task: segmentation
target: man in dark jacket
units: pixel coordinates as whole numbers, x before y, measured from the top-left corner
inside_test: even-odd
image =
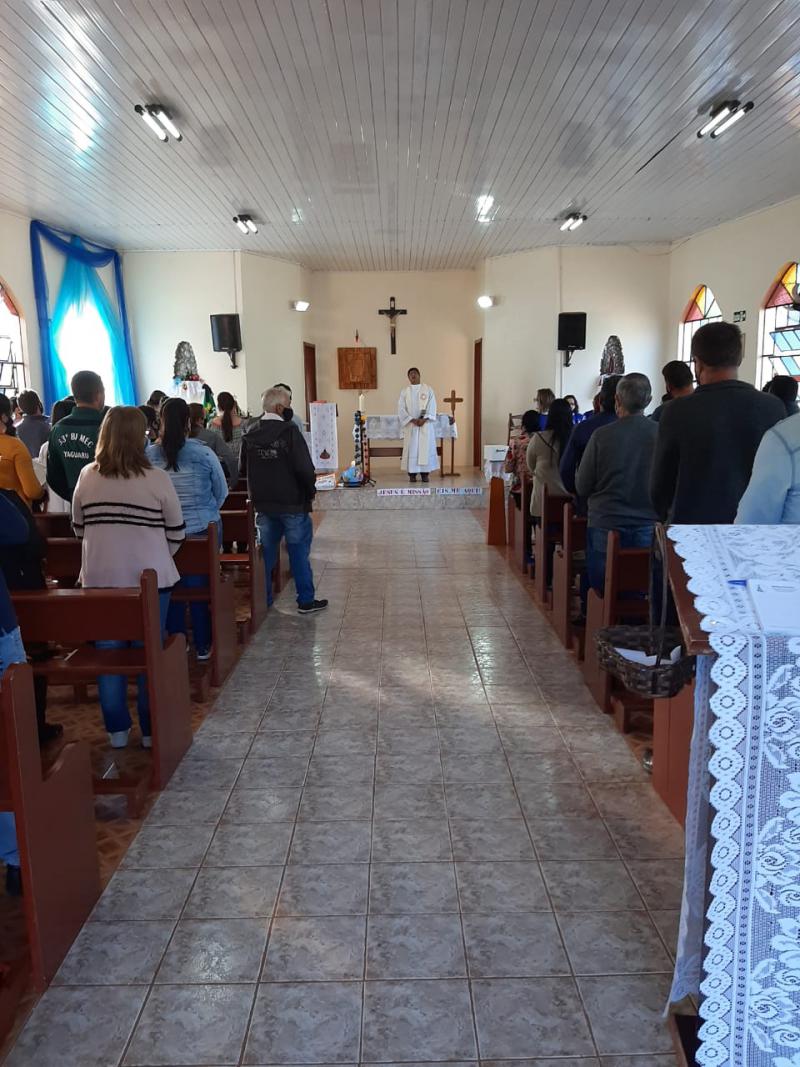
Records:
[[[78,371],[72,378],[70,385],[76,403],[71,413],[57,423],[51,431],[47,459],[46,477],[47,483],[59,497],[71,502],[76,483],[83,467],[94,461],[96,445],[105,411],[105,392],[102,380],[94,371]]]
[[[737,326],[723,321],[706,325],[697,330],[692,340],[691,353],[699,386],[692,395],[674,399],[664,408],[661,415],[651,478],[651,496],[656,513],[661,520],[684,524],[728,524],[734,521],[739,502],[749,482],[755,455],[764,432],[786,417],[785,407],[778,398],[758,391],[751,385],[738,380],[738,369],[743,357],[741,332]]]
[[[616,421],[615,405],[617,385],[621,379],[621,375],[611,375],[603,381],[600,391],[600,411],[584,420],[573,429],[559,465],[559,471],[563,484],[569,493],[576,494],[576,473],[590,440],[595,431]],[[576,500],[576,513],[586,515],[585,501]]]
[[[309,558],[313,534],[311,514],[315,488],[315,470],[305,441],[291,418],[290,396],[284,387],[272,387],[262,397],[264,416],[249,427],[242,438],[239,465],[240,476],[247,476],[249,495],[256,513],[256,521],[264,554],[268,606],[272,603],[271,577],[281,539],[285,538],[297,595],[298,612],[308,614],[327,608],[328,600],[316,600],[312,570]]]

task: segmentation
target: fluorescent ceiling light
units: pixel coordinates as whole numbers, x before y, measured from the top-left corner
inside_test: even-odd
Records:
[[[241,216],[234,216],[233,220],[236,225],[243,234],[248,235],[249,231],[247,226],[244,220]]]
[[[163,106],[158,105],[154,105],[154,118],[162,125],[169,135],[177,141],[182,141],[182,135],[167,111]]]
[[[478,306],[482,309],[488,309],[496,305],[495,298],[487,294],[482,294],[477,299]]]
[[[586,222],[586,216],[582,215],[577,215],[573,217],[569,226],[569,231],[571,232],[575,230],[582,225],[585,220]]]
[[[574,220],[574,216],[568,216],[564,221],[560,227],[560,230],[563,232],[569,230]]]
[[[291,305],[294,310],[298,312],[305,312],[309,310],[311,305],[309,301],[305,300],[297,300],[293,301]]]
[[[149,110],[141,105],[135,105],[135,111],[158,137],[163,142],[168,141],[168,135],[164,128],[158,123]]]
[[[711,138],[715,139],[745,116],[754,106],[752,101],[734,110],[711,134]]]
[[[724,103],[713,109],[708,122],[698,130],[697,135],[700,138],[710,133],[731,114],[732,110],[738,105],[738,101]]]
[[[478,197],[476,203],[476,221],[483,222],[491,222],[493,217],[491,213],[494,205],[494,197],[490,195],[486,194]]]
[[[258,230],[257,226],[249,216],[246,216],[244,219],[246,226],[250,233],[257,234]]]

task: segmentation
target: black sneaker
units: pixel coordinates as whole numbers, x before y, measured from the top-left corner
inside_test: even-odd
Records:
[[[298,613],[303,614],[308,614],[321,611],[327,608],[328,604],[328,599],[315,599],[314,601],[298,605]]]
[[[9,896],[16,897],[22,896],[23,890],[21,874],[21,870],[19,866],[7,865],[6,870],[6,883],[5,881],[6,892]]]
[[[409,477],[409,481],[412,483],[416,483],[417,479],[417,475],[415,474],[410,474]]]
[[[429,481],[429,477],[428,473],[422,473],[421,478],[422,482],[424,483],[428,483]]]

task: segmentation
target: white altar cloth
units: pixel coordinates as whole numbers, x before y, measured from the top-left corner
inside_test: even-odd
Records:
[[[714,655],[698,657],[686,824],[686,867],[677,959],[671,1000],[702,991],[700,1040],[697,1062],[709,1067],[800,1067],[800,638],[763,632],[746,586],[748,578],[800,583],[800,547],[795,526],[676,526],[667,531],[681,558]]]
[[[369,440],[403,440],[403,430],[397,415],[366,415],[366,433]],[[434,432],[436,440],[445,439],[458,439],[457,423],[450,424],[450,415],[440,413],[436,418]]]

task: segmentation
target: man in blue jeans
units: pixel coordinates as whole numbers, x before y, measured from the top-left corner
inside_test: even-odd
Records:
[[[643,415],[653,396],[649,380],[644,374],[630,373],[618,380],[615,399],[616,421],[597,430],[590,439],[577,471],[575,483],[578,494],[588,501],[588,514],[586,560],[589,585],[602,595],[604,589],[608,532],[615,529],[620,535],[620,548],[649,548],[652,543],[656,515],[650,497],[650,473],[659,425]]]
[[[262,396],[263,416],[242,437],[239,468],[241,476],[247,476],[249,496],[253,503],[265,564],[268,606],[272,604],[271,577],[281,539],[285,539],[296,590],[299,614],[310,614],[325,609],[329,601],[316,599],[310,557],[313,529],[311,514],[315,488],[315,471],[305,440],[294,422],[290,394],[280,385],[266,391]]]

